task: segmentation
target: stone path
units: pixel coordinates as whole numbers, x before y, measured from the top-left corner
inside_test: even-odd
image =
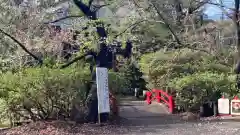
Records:
[[[150,105],[147,105],[145,101],[122,101],[120,107],[120,114],[122,117],[129,118],[144,117],[148,117],[159,116],[159,114],[169,114],[168,110],[164,105],[154,102]]]
[[[208,134],[215,135],[240,135],[240,119],[239,123],[235,121],[229,120],[213,120],[195,121],[189,122],[181,120],[179,116],[175,115],[169,114],[167,108],[163,105],[156,103],[149,105],[142,101],[138,101],[122,100],[120,108],[120,116],[123,117],[123,124],[128,130],[128,132],[123,132],[120,134],[131,135],[210,135]]]
[[[148,104],[144,101],[122,101],[120,107],[120,117],[121,117],[126,121],[125,124],[126,125],[135,126],[133,125],[137,126],[141,125],[142,126],[146,126],[159,124],[172,123],[181,122],[180,117],[170,114],[167,107],[165,105],[157,103],[158,102],[152,102],[152,104],[150,105],[146,105]]]

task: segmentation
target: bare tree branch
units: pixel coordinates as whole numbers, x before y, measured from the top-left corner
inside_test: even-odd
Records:
[[[174,0],[174,4],[177,16],[177,23],[180,24],[181,24],[181,16],[183,12],[182,3],[180,0]],[[155,5],[154,5],[156,10],[157,10]]]
[[[228,18],[233,19],[232,15],[231,17],[230,15],[226,10],[226,8],[231,10],[234,11],[234,9],[230,8],[228,8],[225,6],[221,4],[217,3],[208,2],[208,4],[214,5],[219,7]]]
[[[234,10],[234,8],[230,8],[225,6],[224,5],[219,3],[211,2],[211,0],[202,0],[204,1],[198,0],[194,0],[191,2],[198,2],[197,6],[195,7],[200,7],[198,6],[202,7],[199,5],[203,5],[202,6],[206,4],[218,6],[226,9]]]
[[[67,67],[80,60],[84,58],[86,58],[84,57],[88,55],[87,54],[83,54],[85,55],[79,56],[75,58],[71,61],[61,66],[60,69],[63,69]]]
[[[232,8],[227,7],[222,4],[218,3],[210,2],[210,1],[206,3],[208,4],[218,6],[222,8],[228,9],[234,11],[234,9]]]
[[[132,24],[125,29],[121,32],[113,37],[117,38],[119,36],[123,34],[129,29],[136,26],[141,23],[146,22],[153,22],[149,20],[141,20],[139,21],[138,21]],[[160,23],[165,24],[163,21],[153,21],[156,22]]]
[[[71,15],[69,16],[63,17],[55,20],[53,21],[46,22],[43,24],[47,24],[54,23],[67,19],[72,18],[83,18],[83,16],[79,15]],[[97,8],[95,12],[102,8],[103,7],[110,5],[111,4],[108,4],[104,5],[96,6],[96,8]]]
[[[53,21],[43,23],[46,24],[55,23],[69,18],[79,18],[84,16],[76,15],[71,15],[73,16],[68,16],[57,19]]]
[[[206,4],[210,2],[210,0],[205,0],[203,1],[199,1],[199,2],[196,6],[191,9],[192,11],[193,12],[194,12]],[[191,12],[190,11],[190,13],[191,13]]]
[[[232,8],[227,7],[224,5],[220,3],[216,3],[209,1],[211,0],[207,0],[201,1],[196,0],[193,2],[199,2],[199,4],[193,9],[194,11],[198,9],[204,5],[207,4],[216,6],[220,8],[228,18],[233,19],[233,18],[226,10],[226,9],[229,10],[234,11],[234,9]]]
[[[141,8],[137,3],[135,0],[133,0],[133,2],[136,7]]]
[[[11,39],[16,43],[28,54],[32,57],[39,62],[39,63],[41,66],[43,62],[41,58],[39,58],[28,50],[26,47],[15,38],[9,34],[4,31],[5,30],[0,29],[0,33],[1,33],[5,35]]]
[[[111,4],[105,4],[106,5],[93,6],[96,8],[95,12],[96,12],[100,9],[106,6],[109,6]]]
[[[93,52],[89,52],[85,54],[77,57],[75,58],[71,61],[61,66],[60,69],[63,69],[67,67],[80,60],[85,58],[86,56],[91,55],[95,58],[96,58],[96,54]]]
[[[155,8],[156,11],[159,16],[163,21],[166,26],[170,31],[174,37],[176,41],[179,45],[183,45],[182,44],[180,40],[174,31],[171,27],[169,23],[168,22],[164,17],[159,11],[155,4],[152,3],[151,5]]]
[[[94,0],[89,0],[88,6],[90,7],[92,4]]]

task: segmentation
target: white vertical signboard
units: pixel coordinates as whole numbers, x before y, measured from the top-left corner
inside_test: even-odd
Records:
[[[230,103],[229,99],[225,98],[221,98],[219,99],[218,100],[218,111],[219,115],[226,115],[230,114]]]
[[[105,68],[97,67],[96,70],[96,78],[97,88],[98,104],[98,111],[99,113],[103,113],[110,112],[109,96],[108,81],[108,72],[107,68]]]

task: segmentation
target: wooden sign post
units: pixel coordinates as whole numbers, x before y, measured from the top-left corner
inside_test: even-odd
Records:
[[[101,120],[100,115],[102,113],[110,113],[110,109],[109,96],[108,79],[108,70],[107,68],[97,67],[96,70],[96,77],[97,89],[98,105],[98,120],[99,124],[101,124]]]

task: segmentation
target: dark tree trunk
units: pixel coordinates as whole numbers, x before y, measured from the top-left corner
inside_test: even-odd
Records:
[[[237,87],[240,88],[240,82],[239,78],[240,70],[240,30],[239,15],[239,8],[240,0],[235,0],[235,9],[233,21],[235,25],[236,31],[236,43],[238,56],[237,59],[237,63],[235,71],[237,75]]]
[[[98,106],[97,91],[97,87],[95,83],[93,84],[92,85],[87,98],[86,103],[88,109],[87,114],[87,118],[86,116],[87,121],[92,122],[97,122],[98,118],[97,120],[98,116]]]
[[[96,77],[96,72],[91,69],[94,67],[90,67],[92,74],[92,83],[91,88],[87,93],[87,98],[85,104],[87,105],[88,111],[87,116],[86,118],[88,122],[97,122],[98,118],[98,103],[97,94]],[[97,67],[102,67],[106,68],[111,69],[115,66],[114,62],[115,58],[115,53],[112,52],[110,48],[105,44],[107,43],[100,43],[98,53],[95,53],[91,56],[94,56],[94,59]],[[89,19],[93,20],[97,20],[96,11],[99,9],[92,11],[91,8],[92,0],[90,0],[89,5],[84,4],[81,0],[73,0],[75,4]],[[97,31],[99,38],[99,40],[105,40],[107,37],[107,33],[104,27],[104,23],[98,23],[97,26]],[[121,49],[116,52],[116,54],[120,54],[124,56],[125,58],[129,58],[131,54],[132,45],[131,42],[127,42],[127,44],[125,50]],[[65,65],[61,67],[64,68],[79,60],[83,58],[84,57],[78,57],[80,58],[76,58]],[[108,113],[104,113],[99,117],[101,117],[101,121],[104,122],[108,120]]]

